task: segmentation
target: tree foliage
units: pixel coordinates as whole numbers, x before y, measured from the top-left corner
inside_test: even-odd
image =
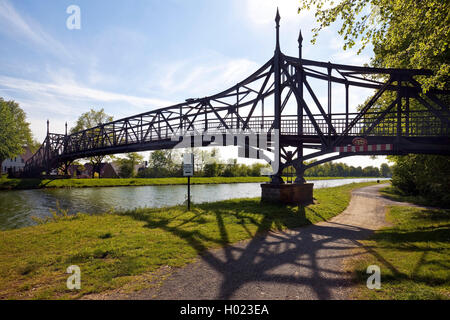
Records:
[[[25,112],[20,108],[19,104],[13,101],[6,101],[0,97],[0,165],[5,159],[14,157],[23,152],[23,148],[25,145],[32,146],[33,144],[32,134],[27,121]]]
[[[119,164],[119,176],[122,178],[130,178],[135,176],[136,174],[135,170],[135,166],[140,163],[143,159],[143,156],[138,153],[132,152],[134,153],[128,153],[125,158],[116,159]]]
[[[194,153],[194,161],[195,165],[194,176],[212,177],[223,176],[227,177],[248,176],[261,176],[261,167],[268,167],[268,165],[257,163],[250,165],[240,164],[234,159],[225,163],[220,162],[219,151],[216,147],[209,151],[196,149],[188,151]],[[139,172],[137,176],[142,177],[153,178],[164,177],[177,177],[182,176],[182,168],[181,155],[178,151],[172,150],[159,150],[151,152],[148,168]]]
[[[70,131],[70,133],[74,133],[98,126],[98,125],[107,123],[113,121],[113,117],[106,114],[103,108],[97,111],[91,108],[90,111],[86,112],[79,116],[75,125]]]
[[[157,178],[162,177],[177,176],[181,175],[181,156],[178,151],[171,149],[167,150],[159,150],[153,151],[150,155],[148,168],[138,173],[139,177],[149,177]]]
[[[91,108],[89,112],[86,112],[79,116],[76,123],[74,127],[70,129],[70,133],[74,133],[82,131],[103,124],[113,121],[113,117],[106,114],[103,108],[97,111]],[[93,167],[92,176],[93,178],[96,172],[100,174],[100,166],[107,156],[99,155],[101,156],[96,156],[87,158]]]
[[[332,162],[328,162],[323,164],[312,167],[306,170],[304,174],[307,177],[391,177],[391,169],[387,163],[383,163],[380,168],[369,166],[363,168],[360,166],[356,167],[352,166],[348,166],[347,164],[338,162],[336,163]]]
[[[392,183],[400,192],[406,195],[422,196],[430,202],[439,206],[450,206],[450,194],[449,190],[450,184],[450,156],[428,155],[408,155],[410,156],[395,157],[395,165],[393,171]]]
[[[359,44],[359,53],[369,42],[373,45],[375,56],[370,63],[374,66],[400,68],[426,68],[434,71],[436,75],[421,80],[425,87],[448,88],[448,78],[450,69],[449,44],[450,23],[449,2],[440,0],[344,0],[337,3],[331,0],[302,0],[299,11],[316,8],[315,14],[318,26],[313,29],[314,34],[312,42],[316,41],[320,31],[334,23],[342,23],[338,33],[344,38],[344,50]]]

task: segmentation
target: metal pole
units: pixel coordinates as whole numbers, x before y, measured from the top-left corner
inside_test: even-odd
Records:
[[[300,67],[298,67],[297,81],[299,93],[302,100],[303,98],[303,84],[304,76],[302,66],[302,44],[303,38],[300,30],[298,39],[299,59],[300,63]],[[304,176],[303,163],[302,158],[303,160],[303,143],[301,139],[299,145],[297,148],[297,158],[301,161],[295,168],[296,172],[296,176],[295,183],[297,184],[301,184],[305,183]],[[303,132],[303,106],[301,101],[297,101],[297,134],[302,140]]]
[[[239,86],[237,89],[236,108],[235,107],[236,116],[236,129],[239,129],[240,128],[239,117],[239,107],[238,109],[239,101]]]
[[[400,76],[397,80],[398,89],[397,92],[397,137],[399,138],[402,134],[402,126],[401,122],[402,112],[401,108],[402,106],[402,90],[401,86],[402,82]]]
[[[279,30],[280,15],[277,8],[277,12],[275,20],[276,24],[276,46],[274,58],[274,121],[274,125],[273,127],[280,137],[281,135],[281,82],[280,61],[280,57]],[[278,171],[272,176],[271,183],[274,184],[280,184],[284,183],[281,175],[282,173],[280,169],[281,159],[281,151],[279,147],[275,148],[274,152],[276,152],[274,161],[278,161]],[[281,136],[278,141],[281,145]]]
[[[262,117],[261,126],[261,130],[264,130],[264,97],[261,102],[262,102]]]
[[[183,133],[183,119],[182,110],[182,106],[180,106],[179,109],[180,118],[179,121],[179,129],[180,127],[179,133],[180,137]]]
[[[302,135],[303,133],[303,107],[299,100],[297,106],[297,117],[298,124],[297,132],[298,130],[298,135]],[[299,93],[302,99],[303,99],[303,78],[304,78],[302,66],[301,65],[298,69],[298,85]],[[298,41],[299,57],[300,65],[302,62],[302,44],[303,38],[300,30]],[[299,156],[303,156],[303,147],[301,147],[299,151],[300,152],[301,150],[301,155],[299,152]]]
[[[346,119],[345,128],[349,127],[348,126],[349,116],[349,84],[347,83],[345,84],[346,96]]]
[[[328,66],[328,116],[330,124],[328,126],[328,136],[331,136],[331,127],[332,115],[331,117],[332,111],[331,113],[332,105],[332,89],[331,74],[332,70],[330,66]],[[328,64],[330,65],[330,61]]]
[[[205,126],[204,131],[206,132],[208,129],[208,115],[207,110],[207,106],[205,103],[204,108],[205,116],[204,114],[205,120],[204,120],[205,122]]]
[[[50,173],[50,145],[49,128],[49,121],[47,118],[47,129],[46,146],[46,150],[45,154],[46,160],[46,175],[49,175]]]
[[[406,132],[406,136],[409,136],[410,131],[409,127],[410,128],[409,120],[410,115],[409,104],[409,96],[407,93],[405,100],[406,98],[405,109],[406,115],[405,122],[406,120],[405,128]]]
[[[65,133],[63,149],[63,153],[66,153],[67,152],[68,142],[67,135],[68,137],[68,125],[66,121],[65,124]]]
[[[188,176],[188,211],[190,211],[190,176]]]

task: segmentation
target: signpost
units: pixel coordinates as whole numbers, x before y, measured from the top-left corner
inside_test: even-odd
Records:
[[[187,154],[183,154],[183,176],[187,176],[188,178],[188,211],[190,211],[190,177],[193,176],[194,172],[194,155],[191,153],[185,153]]]

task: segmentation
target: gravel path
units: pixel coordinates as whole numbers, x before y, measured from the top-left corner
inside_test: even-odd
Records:
[[[387,225],[385,218],[385,206],[391,204],[399,204],[379,196],[378,190],[386,184],[361,188],[353,191],[349,207],[341,214],[326,222],[283,232],[273,232],[220,249],[211,251],[201,257],[195,262],[175,271],[158,287],[137,292],[126,297],[130,299],[345,299],[349,295],[351,288],[351,273],[344,270],[342,261],[357,254],[354,249],[361,246],[358,241],[366,238],[375,230]]]

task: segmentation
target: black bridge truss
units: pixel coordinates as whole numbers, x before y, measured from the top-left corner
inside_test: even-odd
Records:
[[[236,139],[226,139],[233,131],[255,134],[259,137],[279,132],[279,148],[269,143],[268,151],[274,152],[278,170],[272,175],[272,183],[282,183],[281,171],[288,166],[294,166],[297,176],[296,183],[304,183],[303,172],[312,166],[351,155],[399,155],[411,153],[450,155],[450,116],[448,91],[440,90],[423,91],[418,78],[432,75],[432,71],[420,69],[393,69],[352,66],[302,59],[302,36],[299,32],[299,57],[286,56],[281,52],[279,41],[279,15],[277,11],[276,22],[276,44],[274,56],[249,77],[223,92],[203,98],[189,99],[182,103],[106,123],[72,134],[62,134],[50,133],[47,126],[47,135],[39,150],[26,163],[24,174],[28,176],[38,176],[80,158],[112,154],[174,148],[178,146],[180,136],[192,135],[192,140],[205,134],[224,135],[222,145],[237,145]],[[336,147],[349,146],[355,137],[364,138],[368,145],[390,144],[394,147],[386,150],[335,153]],[[374,90],[374,94],[366,101],[361,101],[358,112],[349,113],[349,91],[354,87]],[[339,101],[340,105],[345,105],[345,113],[332,113],[332,92],[335,85],[342,85],[345,91],[345,101]],[[327,106],[322,105],[313,87],[315,82],[327,87]],[[285,110],[290,100],[294,100],[296,112],[290,114]],[[204,139],[201,146],[214,145],[211,141]],[[307,161],[318,157],[323,159],[312,163]],[[312,153],[304,154],[304,149],[313,149]],[[246,156],[252,146],[246,145]],[[385,107],[380,109],[381,101]]]

